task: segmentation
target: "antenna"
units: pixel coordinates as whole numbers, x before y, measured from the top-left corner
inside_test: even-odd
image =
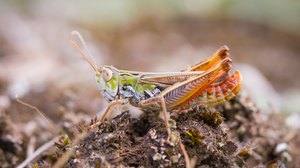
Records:
[[[93,58],[92,54],[91,53],[88,49],[86,44],[84,40],[80,34],[80,33],[76,31],[72,31],[71,34],[74,39],[75,40],[69,40],[69,42],[77,51],[80,55],[80,57],[84,59],[91,67],[96,74],[99,74],[97,67],[95,63],[88,58]],[[87,53],[86,55],[83,51],[86,51]]]
[[[58,128],[55,126],[54,122],[50,119],[41,111],[35,106],[29,104],[23,101],[18,98],[18,95],[15,95],[15,100],[19,103],[30,108],[34,110],[46,120],[48,124],[51,128],[52,133],[55,134],[59,132]]]

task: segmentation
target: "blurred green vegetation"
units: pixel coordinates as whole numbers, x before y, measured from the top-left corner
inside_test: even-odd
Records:
[[[9,1],[4,1],[0,2],[0,6],[7,6],[14,7],[28,13],[34,14],[40,8],[55,12],[57,9],[61,9],[60,14],[62,15],[67,14],[76,21],[99,26],[116,26],[120,24],[125,24],[140,17],[151,16],[166,19],[177,17],[193,17],[205,19],[233,19],[257,23],[277,28],[290,33],[300,35],[300,1],[294,0],[288,0],[284,1],[280,0],[253,0],[249,1],[233,0],[208,0],[196,1],[188,0],[184,1],[180,0],[167,0],[163,1],[159,0],[134,0],[112,1],[101,1],[97,0],[83,1],[45,1],[31,0],[27,1],[19,0],[13,0]],[[47,11],[38,11],[42,13]],[[67,10],[71,8],[71,12]]]

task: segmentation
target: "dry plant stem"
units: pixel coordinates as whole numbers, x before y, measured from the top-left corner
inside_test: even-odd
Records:
[[[99,117],[99,121],[96,123],[90,126],[89,129],[92,130],[100,125],[105,119],[112,106],[114,106],[120,104],[118,105],[123,105],[127,102],[123,100],[114,100],[112,101],[111,101],[104,111],[100,118]]]
[[[29,164],[36,158],[44,152],[54,145],[54,144],[59,138],[59,136],[58,136],[54,138],[37,149],[33,154],[28,157],[27,158],[27,159],[22,162],[17,168],[23,168],[27,166]]]
[[[26,156],[28,157],[31,156],[34,152],[35,145],[36,141],[36,137],[35,136],[31,136],[29,140],[29,143],[28,144]]]
[[[54,123],[41,111],[36,107],[25,102],[17,98],[16,97],[16,101],[20,103],[21,104],[33,109],[34,110],[38,112],[38,114],[40,114],[48,123],[48,124],[51,128],[51,130],[54,135],[58,133],[59,132],[57,128],[56,128]]]
[[[53,168],[59,168],[63,167],[63,166],[68,160],[70,158],[74,151],[74,147],[80,143],[87,135],[88,134],[86,130],[85,132],[80,133],[73,141],[73,142],[69,150],[64,153],[61,157],[53,166]]]
[[[180,139],[179,144],[180,148],[184,156],[185,160],[186,168],[191,168],[190,159],[186,150],[185,147],[181,141]]]

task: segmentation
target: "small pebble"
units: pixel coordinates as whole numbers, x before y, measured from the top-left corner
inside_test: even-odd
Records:
[[[278,143],[275,149],[275,153],[278,154],[284,151],[288,150],[289,147],[287,143],[280,143],[279,145]]]
[[[173,157],[172,155],[170,159],[172,163],[178,163],[179,159],[179,156],[174,155]]]
[[[151,139],[156,139],[157,137],[156,130],[155,129],[151,129],[149,132]]]
[[[285,151],[285,152],[282,153],[282,156],[285,158],[287,162],[291,162],[292,161],[292,157],[289,153]]]
[[[153,157],[153,160],[161,160],[162,159],[162,155],[160,153],[156,153]]]

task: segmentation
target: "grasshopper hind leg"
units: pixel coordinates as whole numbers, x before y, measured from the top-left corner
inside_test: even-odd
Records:
[[[171,129],[168,121],[168,114],[166,106],[165,100],[163,96],[156,96],[158,97],[154,97],[141,101],[140,104],[143,108],[144,107],[150,106],[157,103],[160,103],[162,109],[163,115],[164,120],[166,128],[168,135],[167,142],[170,142],[171,133]]]
[[[155,97],[142,101],[141,100],[141,105],[145,107],[156,103],[160,103],[161,105],[164,118],[164,120],[168,135],[167,139],[167,143],[169,143],[170,144],[172,140],[171,138],[172,134],[170,126],[168,119],[168,117],[166,105],[165,100],[163,96],[157,96],[159,97]],[[190,166],[190,159],[183,143],[182,143],[180,139],[178,144],[180,148],[180,150],[181,150],[185,160],[186,167],[189,168]]]

